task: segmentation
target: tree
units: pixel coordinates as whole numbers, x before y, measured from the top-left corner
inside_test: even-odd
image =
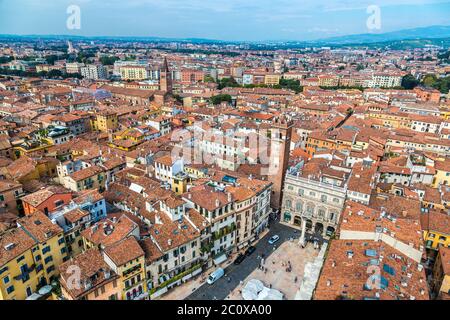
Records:
[[[176,100],[178,102],[183,103],[183,99],[180,95],[176,94],[173,95],[173,96]]]
[[[431,87],[436,89],[445,94],[449,93],[450,87],[450,76],[439,78],[436,77],[436,75],[426,75],[423,80],[422,84],[427,87]]]
[[[60,70],[52,69],[54,70],[52,70],[47,73],[47,77],[50,78],[57,78],[62,77],[62,74]]]
[[[119,58],[114,56],[103,56],[100,58],[100,62],[104,65],[112,65],[116,62],[115,61],[119,60]]]
[[[291,79],[286,79],[282,78],[281,80],[280,78],[279,86],[282,88],[289,89],[294,91],[297,93],[302,92],[304,87],[300,86],[300,82],[299,80]]]
[[[219,89],[222,89],[226,87],[238,87],[240,86],[233,77],[229,77],[231,78],[224,78],[220,80],[219,81]]]
[[[401,86],[405,89],[409,90],[412,89],[418,85],[419,85],[420,81],[416,79],[413,75],[409,74],[406,74],[402,79],[402,81]]]
[[[220,95],[213,96],[211,97],[211,101],[214,105],[218,105],[223,102],[229,102],[229,104],[232,100],[232,97],[230,95],[226,94],[218,94]]]
[[[75,60],[80,63],[85,63],[87,62],[89,58],[91,58],[95,57],[95,54],[92,52],[80,52]]]
[[[204,80],[205,83],[211,83],[215,82],[214,78],[208,75],[205,75]]]
[[[7,63],[13,60],[13,57],[9,56],[1,56],[0,58],[0,62],[1,64],[6,63]]]
[[[431,75],[426,75],[422,81],[422,84],[427,87],[433,87],[437,82],[437,77],[434,75],[433,75],[429,74]]]

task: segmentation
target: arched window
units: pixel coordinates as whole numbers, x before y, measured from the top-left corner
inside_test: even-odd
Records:
[[[287,199],[286,202],[286,207],[288,208],[292,208],[292,201],[289,199]]]
[[[335,214],[336,213],[330,212],[329,215],[329,220],[332,221],[334,220]]]
[[[318,212],[318,217],[320,218],[324,218],[325,216],[325,210],[323,209],[319,209]]]

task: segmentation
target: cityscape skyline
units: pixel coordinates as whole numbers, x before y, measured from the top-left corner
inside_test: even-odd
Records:
[[[385,300],[400,301],[450,300],[450,19],[450,0],[126,0],[0,0],[0,301],[93,301],[145,301],[146,314],[164,300],[175,301],[161,311],[183,319],[224,318],[247,315],[273,319],[289,305],[299,310],[305,301],[340,300]]]

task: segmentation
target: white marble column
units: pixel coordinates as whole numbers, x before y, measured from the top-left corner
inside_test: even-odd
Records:
[[[301,234],[299,242],[300,245],[304,246],[305,244],[305,240],[306,224],[306,219],[303,218],[302,221],[302,227]]]

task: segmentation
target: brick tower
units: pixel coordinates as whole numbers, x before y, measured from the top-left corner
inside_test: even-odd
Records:
[[[160,90],[165,92],[168,93],[172,93],[172,78],[170,70],[168,65],[167,58],[164,58],[164,62],[163,67],[160,72]]]
[[[268,176],[268,180],[273,183],[271,199],[271,207],[276,210],[281,209],[282,193],[286,171],[288,167],[293,122],[287,119],[283,115],[274,119],[271,129],[270,142],[271,140],[270,153],[270,163],[273,167],[273,169]]]

